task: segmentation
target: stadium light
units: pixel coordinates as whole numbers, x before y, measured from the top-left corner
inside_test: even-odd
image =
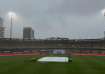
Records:
[[[104,8],[101,12],[104,17],[105,17],[105,10]],[[104,40],[105,38],[105,30],[104,32]]]
[[[104,8],[101,12],[103,16],[104,15],[105,17],[105,10]]]

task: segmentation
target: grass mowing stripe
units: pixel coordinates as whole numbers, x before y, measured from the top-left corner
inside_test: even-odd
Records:
[[[96,69],[95,70],[92,63],[90,63],[92,60],[86,60],[88,58],[84,59],[83,57],[76,57],[76,62],[79,63],[76,66],[78,66],[79,67],[80,71],[78,71],[76,70],[77,72],[79,72],[79,74],[89,74],[90,73],[90,74],[100,74],[100,71],[99,70],[98,71]],[[75,72],[73,74],[78,74]],[[90,61],[90,62],[89,61]]]
[[[24,63],[20,63],[22,62],[18,63],[20,62],[16,63],[12,63],[11,65],[7,66],[4,67],[7,69],[2,70],[1,73],[3,74],[7,74],[8,73],[12,74],[12,72],[15,73],[19,70],[23,68],[24,67]]]
[[[51,70],[50,74],[69,74],[67,72],[66,65],[69,63],[49,63],[50,66],[51,64]]]
[[[68,64],[66,70],[67,68],[68,73],[73,74],[78,74],[76,73],[81,74],[83,73],[82,70],[84,69],[81,69],[80,61],[81,60],[74,57],[73,60],[74,61]]]
[[[90,68],[91,68],[93,73],[98,74],[100,74],[104,72],[105,74],[104,68],[105,62],[103,66],[103,64],[100,64],[104,61],[99,61],[99,59],[95,59],[95,57],[89,57],[91,56],[87,57],[81,57],[86,61],[83,63],[88,65],[86,67],[90,66]]]
[[[38,68],[37,71],[34,73],[39,74],[50,74],[50,73],[52,69],[51,65],[48,63],[37,63],[39,67],[40,66],[39,70]],[[37,67],[36,66],[36,68],[37,68]]]
[[[1,61],[0,62],[1,63],[3,64],[0,64],[0,73],[5,74],[9,73],[12,74],[13,72],[13,74],[17,72],[19,72],[19,70],[21,70],[25,67],[24,64],[26,65],[24,62],[24,61],[26,58],[14,57],[5,57],[6,59],[3,61],[5,62]],[[28,59],[29,58],[27,58],[27,59]],[[6,60],[7,59],[7,62]],[[8,59],[9,59],[9,60],[8,61]]]
[[[3,64],[3,62],[0,62],[0,72],[5,72],[9,70],[11,68],[16,67],[20,64],[22,63],[20,62],[14,62],[6,61],[5,63],[5,60]]]
[[[91,62],[93,67],[93,68],[100,72],[101,73],[102,72],[103,73],[104,72],[105,73],[104,69],[105,71],[105,62],[102,60],[96,57],[91,58],[87,57],[87,58],[91,59],[89,61],[91,60],[90,64]]]

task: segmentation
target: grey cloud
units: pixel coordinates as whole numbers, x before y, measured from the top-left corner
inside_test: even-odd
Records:
[[[104,21],[105,21],[101,15],[100,11],[105,8],[105,0],[0,0],[0,14],[1,16],[5,16],[5,14],[9,11],[13,11],[20,15],[23,18],[19,19],[22,21],[15,22],[14,27],[14,32],[19,33],[20,31],[22,35],[22,29],[25,25],[29,25],[33,27],[35,31],[36,37],[47,38],[45,37],[55,36],[59,36],[73,38],[85,38],[89,37],[92,38],[103,37],[103,31],[105,30],[104,25],[105,24]],[[9,25],[8,27],[9,22],[6,22],[6,25],[9,31]],[[23,24],[22,25],[22,26],[19,25]],[[37,33],[39,34],[36,34]]]
[[[95,14],[93,13],[97,12],[102,9],[105,8],[105,0],[65,0],[61,3],[63,4],[53,6],[53,8],[49,9],[49,13],[56,13],[60,14],[58,13],[64,14],[68,14],[81,15],[86,15]]]

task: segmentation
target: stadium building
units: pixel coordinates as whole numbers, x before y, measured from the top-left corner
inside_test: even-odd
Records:
[[[3,24],[4,22],[2,18],[0,16],[0,38],[4,38],[4,29]]]
[[[30,27],[25,27],[23,30],[23,39],[27,39],[32,40],[34,39],[34,30]]]

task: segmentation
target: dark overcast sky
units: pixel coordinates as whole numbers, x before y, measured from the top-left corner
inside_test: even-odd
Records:
[[[18,19],[16,20],[14,20],[14,24],[13,29],[14,37],[22,37],[22,28],[25,26],[32,26],[35,31],[35,37],[37,38],[58,37],[68,37],[73,39],[78,38],[100,38],[104,36],[103,33],[105,30],[105,18],[102,14],[101,12],[105,7],[105,0],[0,0],[0,16],[4,18],[5,22],[6,32],[6,36],[10,34],[8,33],[9,29],[9,23],[10,23],[6,15],[9,11],[13,11],[17,13]]]

